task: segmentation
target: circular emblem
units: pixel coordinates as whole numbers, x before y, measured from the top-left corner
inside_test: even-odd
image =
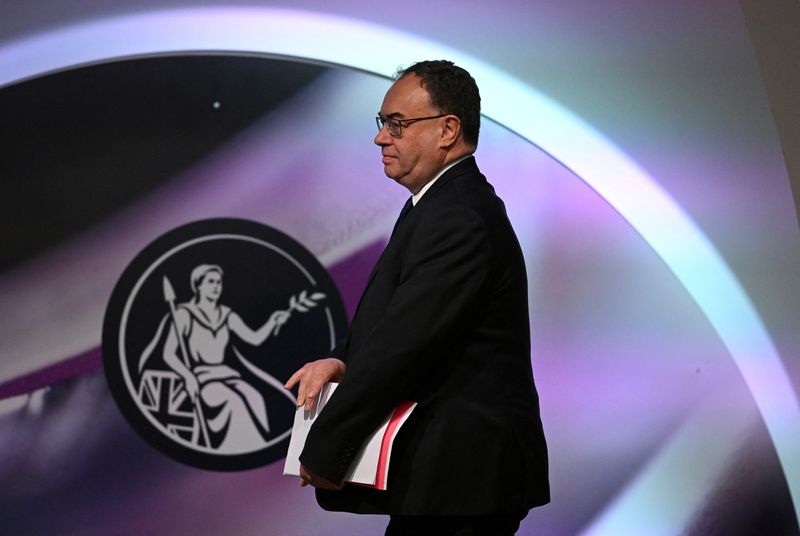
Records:
[[[102,345],[104,370],[113,397],[128,421],[147,442],[170,457],[192,466],[215,470],[241,470],[265,465],[285,457],[296,406],[293,394],[282,387],[294,371],[309,361],[325,355],[345,333],[347,320],[339,293],[324,267],[301,244],[275,229],[252,221],[232,219],[210,219],[187,224],[162,235],[140,252],[123,273],[113,291],[104,318]]]

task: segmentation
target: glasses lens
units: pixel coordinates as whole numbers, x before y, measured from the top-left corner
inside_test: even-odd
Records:
[[[390,135],[396,137],[402,135],[402,124],[399,120],[389,117],[385,117],[378,115],[376,118],[376,122],[379,132],[385,125]]]

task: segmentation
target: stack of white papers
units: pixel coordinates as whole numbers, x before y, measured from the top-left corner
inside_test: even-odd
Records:
[[[389,464],[393,442],[398,432],[416,406],[415,402],[402,402],[369,437],[356,457],[344,478],[344,482],[359,484],[381,490],[387,489]],[[285,475],[299,476],[300,466],[299,456],[303,449],[308,434],[313,423],[338,385],[337,383],[327,383],[322,389],[313,410],[309,412],[302,406],[297,409],[283,473]]]

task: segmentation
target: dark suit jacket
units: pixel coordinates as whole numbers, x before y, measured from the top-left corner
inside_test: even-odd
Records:
[[[344,378],[311,430],[300,459],[312,472],[339,482],[368,435],[405,399],[420,403],[399,433],[393,448],[386,492],[349,484],[339,492],[316,491],[322,508],[363,513],[419,514],[486,514],[515,513],[549,502],[547,455],[531,368],[527,283],[522,253],[501,201],[470,157],[447,170],[422,198],[396,230],[375,267],[356,311],[347,340],[333,351],[348,365]]]

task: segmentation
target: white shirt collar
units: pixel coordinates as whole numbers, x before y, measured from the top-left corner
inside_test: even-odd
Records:
[[[422,187],[418,193],[412,196],[412,203],[415,207],[419,201],[422,197],[439,178],[448,170],[452,167],[466,159],[473,155],[472,154],[468,154],[452,162],[443,168],[429,181]]]

